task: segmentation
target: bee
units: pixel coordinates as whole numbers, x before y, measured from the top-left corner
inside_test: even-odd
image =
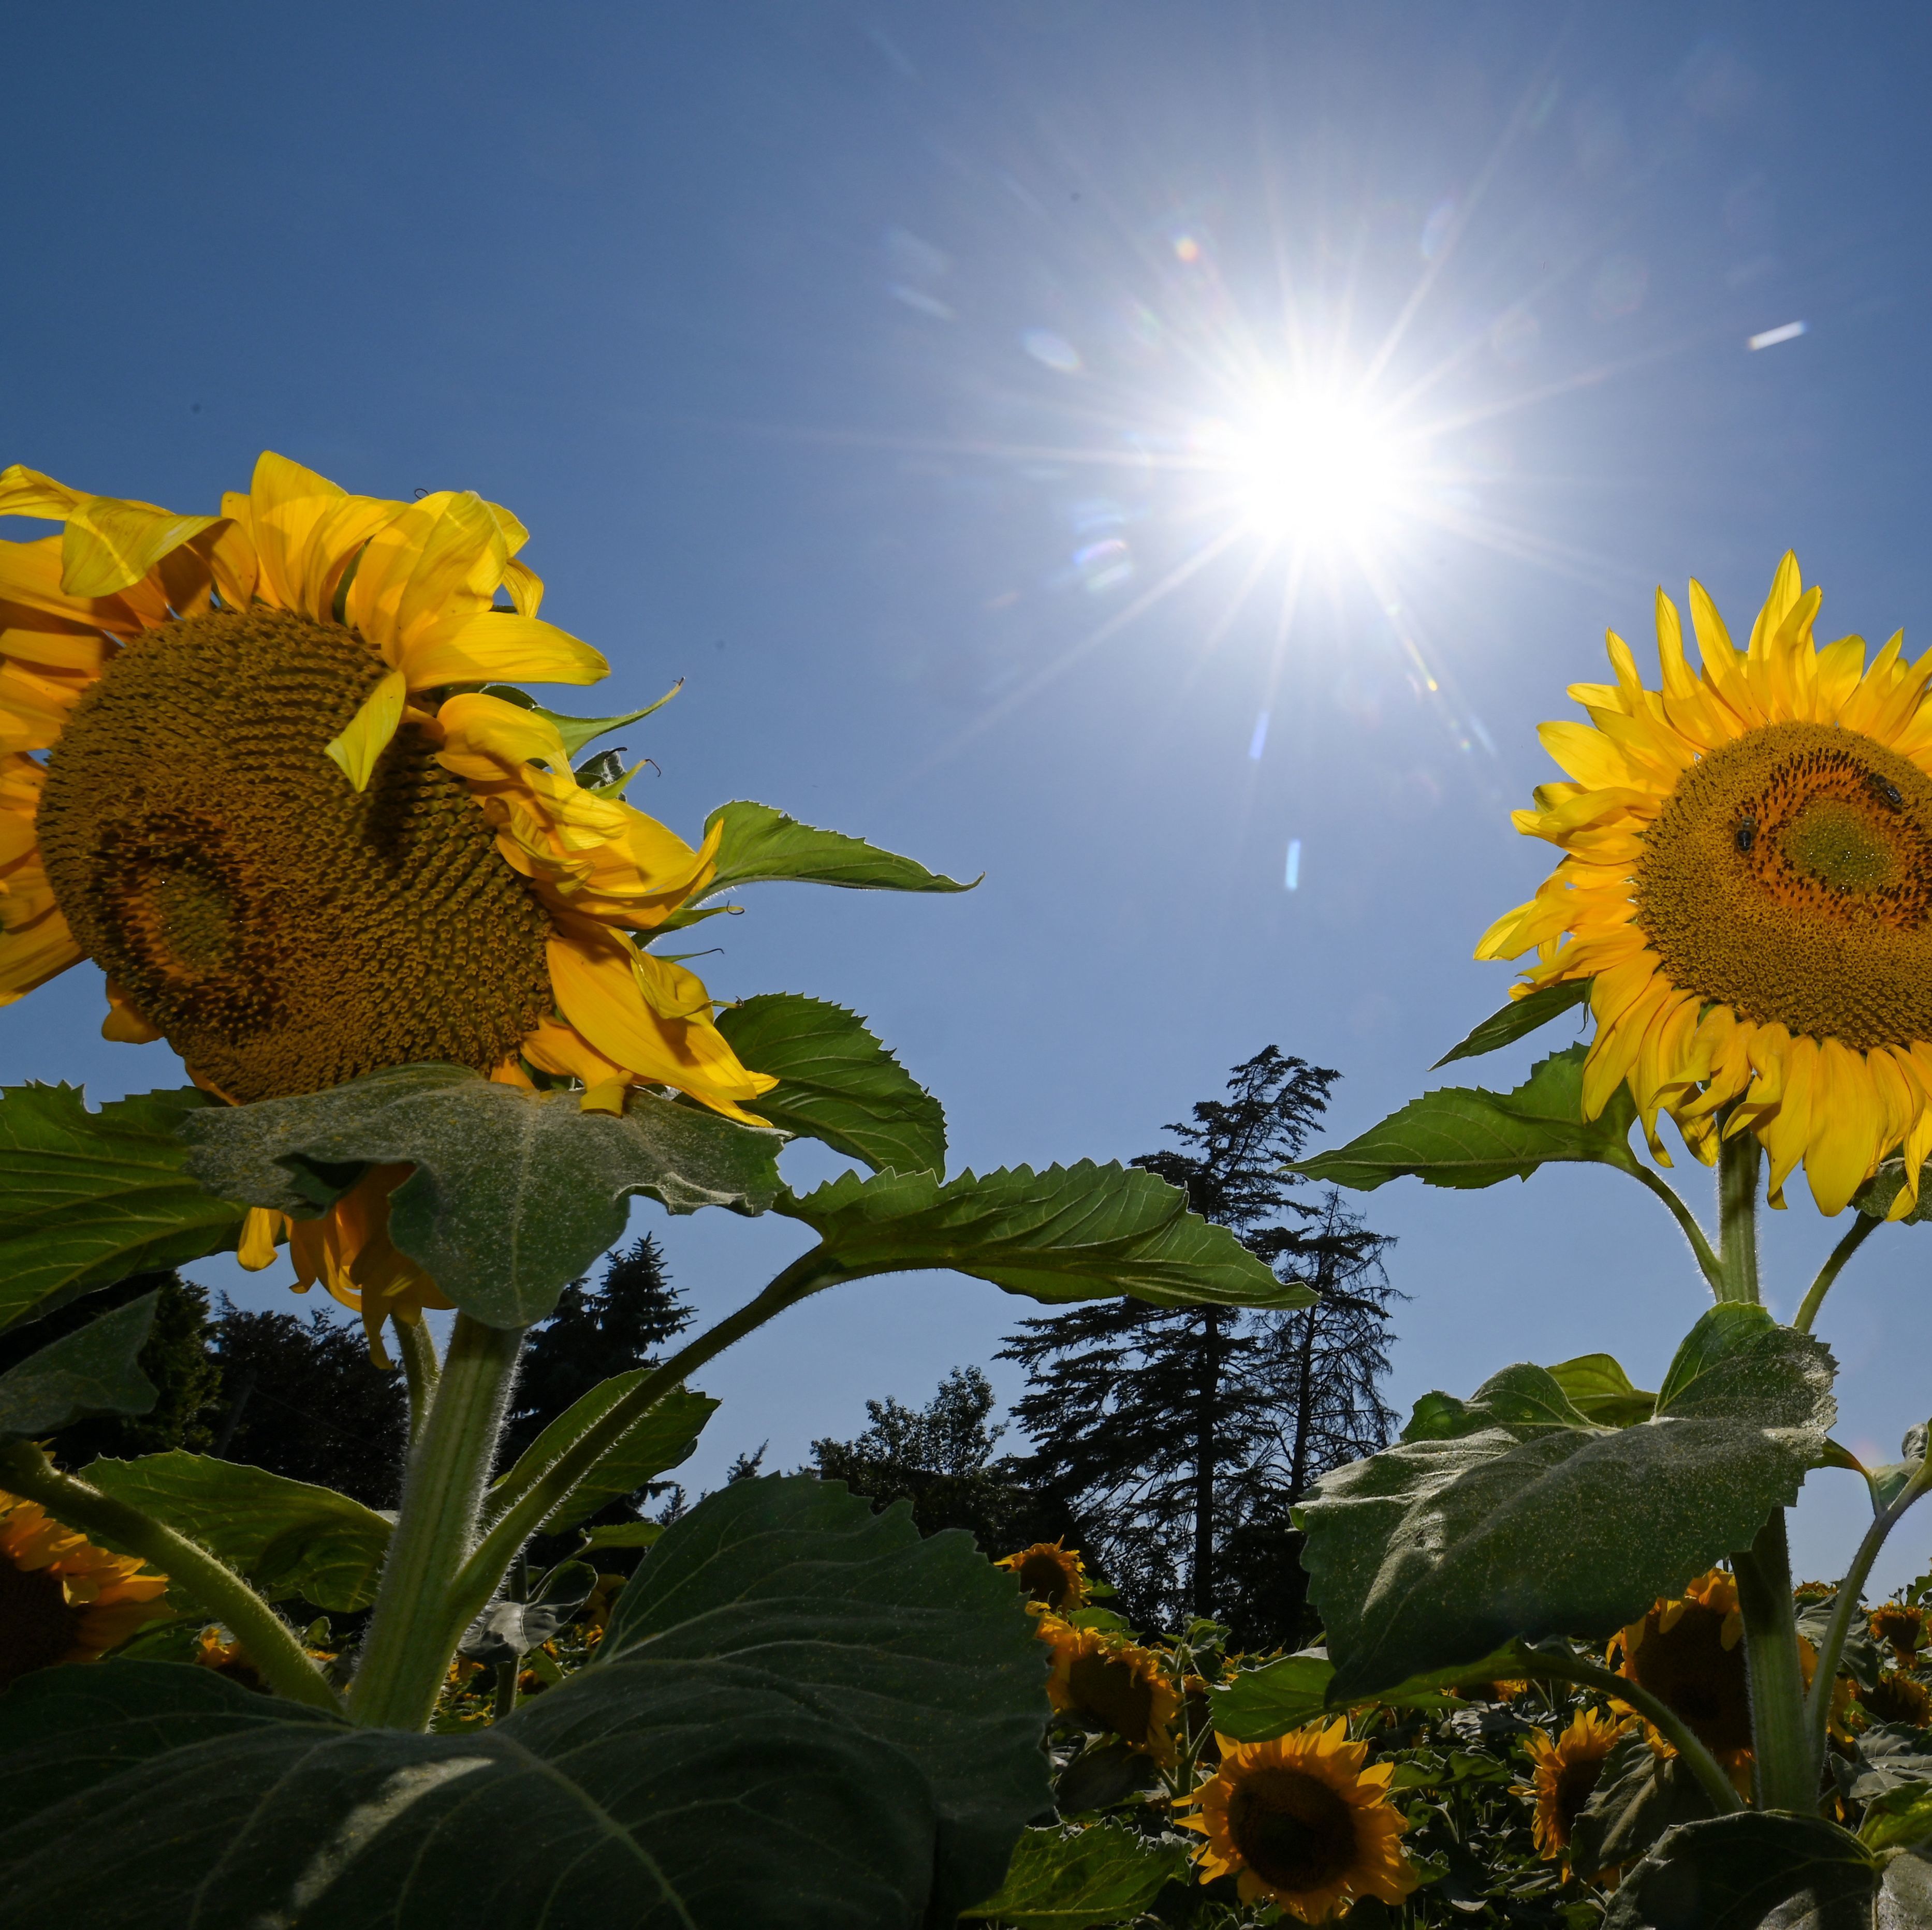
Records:
[[[1741,854],[1748,855],[1753,849],[1756,835],[1756,823],[1754,817],[1746,816],[1738,823],[1735,834],[1736,847]]]
[[[1866,781],[1869,787],[1879,799],[1894,811],[1902,810],[1904,805],[1903,796],[1896,785],[1876,771],[1866,773]]]

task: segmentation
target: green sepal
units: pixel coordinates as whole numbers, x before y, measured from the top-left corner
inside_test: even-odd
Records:
[[[138,1365],[138,1356],[147,1341],[159,1298],[158,1291],[140,1296],[50,1344],[0,1376],[0,1436],[17,1438],[46,1435],[88,1416],[104,1413],[143,1414],[152,1411],[159,1392]]]
[[[490,683],[481,687],[482,692],[532,712],[555,727],[571,759],[598,737],[651,715],[668,703],[681,690],[684,680],[681,678],[662,697],[652,703],[632,712],[608,718],[580,718],[554,712],[539,704],[517,686]]]
[[[804,825],[773,807],[739,800],[718,808],[705,821],[706,837],[722,826],[714,875],[699,895],[706,898],[749,883],[780,881],[809,883],[851,889],[950,893],[970,890],[979,880],[963,883],[930,871],[915,861],[881,850],[861,839]]]
[[[1460,1059],[1486,1055],[1528,1035],[1565,1011],[1588,1001],[1593,981],[1588,978],[1564,981],[1537,989],[1514,999],[1478,1025],[1432,1066],[1434,1070]]]

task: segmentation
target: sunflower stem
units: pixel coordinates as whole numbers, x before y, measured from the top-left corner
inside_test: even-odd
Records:
[[[542,1471],[527,1470],[523,1487],[513,1494],[500,1488],[494,1497],[494,1518],[449,1587],[442,1635],[452,1653],[463,1630],[487,1603],[517,1554],[550,1513],[662,1397],[706,1361],[813,1293],[858,1275],[838,1266],[819,1246],[808,1251],[772,1279],[753,1299],[673,1355],[641,1380]]]
[[[240,1576],[200,1545],[128,1503],[101,1492],[83,1479],[55,1470],[44,1452],[31,1442],[17,1441],[0,1449],[0,1484],[9,1492],[36,1503],[64,1525],[102,1538],[140,1557],[227,1628],[264,1680],[278,1695],[340,1714],[342,1704],[303,1647],[298,1635]]]
[[[409,1437],[412,1446],[420,1436],[435,1394],[440,1370],[434,1340],[420,1315],[414,1323],[406,1322],[399,1313],[392,1317],[407,1389],[410,1415]]]
[[[426,1421],[412,1449],[400,1515],[384,1566],[369,1632],[350,1695],[351,1713],[363,1725],[422,1730],[429,1721],[464,1623],[446,1638],[446,1618],[440,1611],[475,1541],[481,1497],[494,1461],[524,1329],[494,1328],[458,1311]]]
[[[1708,1286],[1722,1298],[1724,1275],[1721,1261],[1700,1223],[1673,1187],[1634,1158],[1624,1169],[1666,1203],[1686,1237]]]
[[[1756,1798],[1761,1809],[1815,1814],[1819,1801],[1822,1754],[1813,1751],[1808,1727],[1804,1679],[1796,1623],[1784,1513],[1775,1509],[1748,1551],[1732,1557],[1743,1624],[1750,1705]]]
[[[1882,1218],[1860,1213],[1852,1227],[1834,1248],[1808,1292],[1792,1324],[1798,1331],[1809,1332],[1823,1300],[1842,1269],[1865,1239],[1885,1221]]]
[[[1932,1453],[1922,1458],[1918,1470],[1887,1507],[1877,1514],[1840,1583],[1806,1700],[1805,1713],[1808,1744],[1822,1765],[1834,1683],[1852,1621],[1857,1614],[1865,1582],[1884,1542],[1904,1513],[1932,1487]]]
[[[1760,1301],[1757,1259],[1757,1195],[1762,1149],[1749,1131],[1741,1131],[1721,1140],[1718,1167],[1720,1242],[1719,1253],[1720,1278],[1716,1284],[1718,1299],[1756,1304]]]
[[[1634,1709],[1670,1741],[1720,1815],[1740,1811],[1744,1806],[1725,1773],[1702,1743],[1670,1707],[1635,1681],[1570,1653],[1532,1647],[1525,1651],[1524,1675],[1528,1678],[1559,1680],[1594,1689],[1609,1698]]]

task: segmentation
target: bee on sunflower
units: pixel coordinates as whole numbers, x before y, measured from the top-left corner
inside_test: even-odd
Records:
[[[1348,1741],[1346,1722],[1339,1720],[1252,1744],[1220,1737],[1220,1759],[1215,1773],[1176,1806],[1197,1812],[1178,1818],[1179,1826],[1204,1836],[1196,1869],[1203,1883],[1232,1875],[1244,1903],[1273,1902],[1288,1916],[1310,1926],[1331,1921],[1356,1899],[1370,1897],[1397,1906],[1416,1888],[1419,1878],[1400,1849],[1409,1822],[1391,1800],[1392,1762],[1366,1766],[1367,1743]]]
[[[1553,1737],[1539,1728],[1524,1737],[1524,1749],[1530,1761],[1532,1781],[1527,1785],[1514,1785],[1514,1794],[1534,1803],[1532,1836],[1543,1860],[1560,1862],[1568,1875],[1568,1852],[1576,1821],[1595,1790],[1610,1751],[1630,1726],[1628,1719],[1610,1718],[1591,1710],[1578,1710],[1567,1728]]]
[[[1163,1764],[1172,1761],[1175,1749],[1174,1725],[1183,1705],[1165,1657],[1113,1632],[1079,1628],[1049,1613],[1042,1613],[1036,1624],[1036,1633],[1052,1649],[1052,1662],[1046,1690],[1054,1709],[1094,1728],[1103,1730]]]
[[[168,1619],[176,1612],[164,1601],[169,1578],[149,1569],[139,1558],[114,1555],[51,1517],[36,1503],[0,1493],[0,1689],[27,1673],[58,1664],[95,1661],[152,1620]]]
[[[997,1561],[994,1566],[1012,1572],[1028,1602],[1060,1614],[1069,1614],[1086,1605],[1090,1587],[1078,1550],[1066,1551],[1061,1541],[1052,1543],[1040,1542]]]
[[[180,516],[146,503],[84,493],[19,466],[0,472],[0,514],[58,521],[59,534],[0,546],[0,1003],[11,1002],[86,958],[106,974],[109,1038],[169,1041],[204,1090],[236,1104],[322,1089],[386,1067],[430,1061],[466,1066],[508,1083],[578,1080],[586,1107],[616,1111],[632,1086],[670,1088],[740,1122],[773,1080],[744,1068],[717,1029],[709,991],[686,966],[644,949],[714,876],[716,836],[697,849],[622,799],[625,782],[580,783],[558,718],[501,680],[588,684],[608,669],[597,651],[538,616],[544,585],[518,556],[527,533],[510,513],[470,492],[440,492],[410,504],[352,495],[284,457],[264,454],[248,492],[224,496],[219,514]],[[320,1220],[252,1211],[240,1245],[243,1265],[264,1268],[286,1239],[302,1291],[316,1281],[363,1317],[377,1350],[383,1320],[448,1302],[387,1238],[388,1197],[407,1169],[377,1166]]]
[[[1537,955],[1516,993],[1587,979],[1597,1027],[1582,1075],[1584,1117],[1597,1118],[1618,1086],[1628,1083],[1654,1153],[1669,1164],[1657,1129],[1660,1113],[1673,1118],[1695,1156],[1713,1162],[1721,1138],[1752,1133],[1769,1155],[1768,1200],[1781,1207],[1787,1178],[1801,1164],[1821,1212],[1837,1215],[1887,1157],[1903,1152],[1904,1182],[1888,1213],[1900,1218],[1916,1206],[1920,1167],[1932,1149],[1932,709],[1922,708],[1932,654],[1907,664],[1896,635],[1867,667],[1862,639],[1814,643],[1821,595],[1787,553],[1741,652],[1701,584],[1691,583],[1689,605],[1703,667],[1689,667],[1678,607],[1660,590],[1656,616],[1662,688],[1647,688],[1628,644],[1610,634],[1614,684],[1572,686],[1591,721],[1546,724],[1541,741],[1571,781],[1543,785],[1515,825],[1564,853],[1534,898],[1495,921],[1476,949],[1484,960]]]

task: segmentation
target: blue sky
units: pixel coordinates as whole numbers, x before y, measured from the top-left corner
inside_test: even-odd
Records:
[[[1606,625],[1647,646],[1652,590],[1696,576],[1745,625],[1786,546],[1826,587],[1825,631],[1927,642],[1928,37],[1916,9],[1719,6],[1168,5],[1065,0],[1028,6],[549,5],[46,9],[9,23],[13,174],[0,323],[0,450],[82,487],[201,509],[273,447],[370,494],[473,486],[524,518],[554,616],[610,656],[614,711],[688,679],[679,700],[627,740],[658,760],[633,799],[690,835],[714,803],[751,796],[986,882],[966,898],[896,899],[767,887],[702,968],[722,996],[790,988],[855,1005],[947,1105],[959,1165],[1132,1155],[1265,1043],[1340,1069],[1335,1133],[1356,1131],[1421,1088],[1431,1061],[1505,995],[1508,974],[1470,961],[1474,937],[1547,868],[1506,814],[1549,775],[1533,729],[1600,669]],[[1404,1293],[1394,1394],[1468,1389],[1501,1362],[1609,1349],[1652,1385],[1702,1291],[1660,1209],[1609,1172],[1561,1170],[1478,1195],[1393,1185],[1364,1202]],[[1033,1310],[976,1282],[912,1275],[827,1296],[706,1371],[724,1405],[693,1473],[769,1437],[772,1466],[861,1425],[868,1395],[919,1400]],[[1888,1229],[1864,1248],[1820,1323],[1842,1361],[1843,1438],[1886,1454],[1925,1411],[1927,1233]],[[166,1050],[100,1044],[98,981],[79,971],[0,1016],[0,1075],[85,1079],[97,1097],[179,1080]],[[677,1278],[711,1313],[752,1291],[800,1244],[794,1227],[651,1210]],[[1354,480],[1278,457],[1282,400],[1341,386],[1379,422],[1380,467]],[[1787,1314],[1834,1236],[1796,1186],[1768,1235],[1769,1293]],[[1864,1509],[1852,1476],[1823,1475],[1798,1524],[1798,1566],[1835,1574]],[[1881,1583],[1923,1567],[1928,1530],[1908,1523]],[[1477,1074],[1520,1077],[1528,1046]]]

